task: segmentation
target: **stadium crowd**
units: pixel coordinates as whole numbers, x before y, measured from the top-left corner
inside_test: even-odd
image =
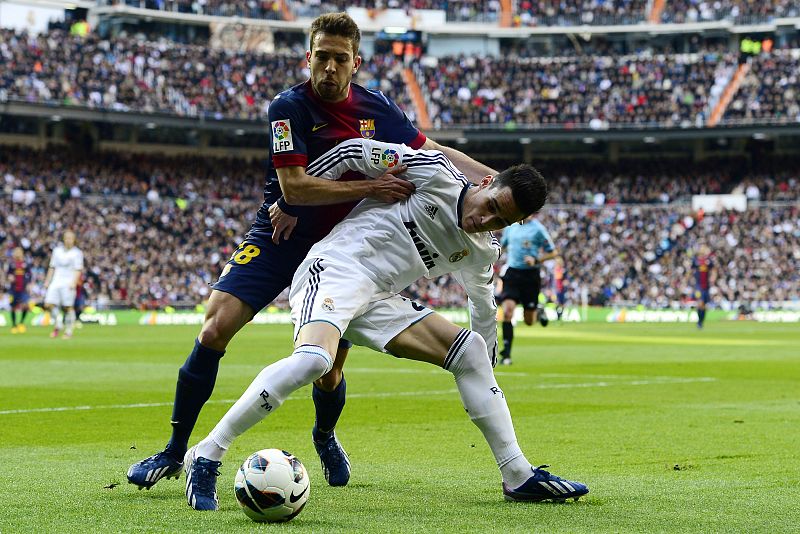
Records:
[[[666,5],[661,17],[663,23],[686,23],[703,22],[728,19],[740,23],[751,23],[768,21],[775,18],[800,16],[800,5],[794,0],[768,0],[764,1],[742,0],[669,0]]]
[[[549,2],[541,0],[518,0],[513,15],[515,24],[526,26],[569,26],[590,25],[635,24],[645,20],[647,0],[579,0],[555,2]]]
[[[687,262],[701,241],[711,246],[724,277],[712,295],[718,306],[764,299],[765,287],[774,289],[769,300],[800,300],[800,212],[797,205],[800,176],[788,169],[800,168],[797,161],[776,161],[774,166],[748,167],[745,161],[712,161],[694,168],[697,172],[680,172],[681,164],[647,164],[658,172],[646,173],[643,166],[624,165],[594,174],[591,167],[542,162],[543,172],[551,178],[550,207],[540,216],[566,261],[568,301],[578,303],[585,287],[593,304],[637,303],[666,307],[689,300],[692,286]],[[5,148],[0,155],[0,268],[5,272],[13,245],[21,244],[35,264],[33,299],[42,300],[42,285],[51,249],[66,227],[76,230],[86,261],[89,301],[100,307],[115,305],[148,309],[202,302],[234,247],[241,241],[260,202],[263,173],[258,163],[206,158],[141,157],[110,153],[81,158],[57,147],[44,152]],[[701,219],[683,203],[694,193],[733,192],[745,193],[749,199],[790,201],[794,204],[752,208],[744,213],[707,214]],[[463,306],[464,294],[449,276],[433,280],[420,280],[409,289],[409,295],[435,306]]]
[[[708,112],[709,93],[715,81],[716,71],[736,63],[734,54],[705,53],[649,57],[645,55],[621,57],[599,56],[583,56],[575,58],[495,58],[455,57],[441,58],[422,67],[422,85],[429,97],[429,113],[437,127],[444,127],[456,124],[495,124],[507,127],[518,124],[575,126],[586,125],[599,129],[614,125],[631,125],[694,126],[703,124]]]
[[[120,111],[161,112],[185,116],[204,116],[217,118],[266,119],[269,104],[277,93],[308,78],[304,50],[283,50],[274,54],[221,50],[199,45],[177,45],[168,41],[142,42],[134,37],[120,37],[107,41],[92,34],[83,39],[58,30],[36,36],[21,32],[0,29],[0,60],[7,66],[0,71],[0,101],[12,98],[26,101],[76,105]],[[410,101],[403,88],[401,66],[392,56],[380,56],[365,66],[364,80],[380,80],[371,84],[388,91],[408,106]]]
[[[100,5],[126,4],[134,7],[184,13],[280,20],[288,16],[313,17],[326,12],[343,11],[350,7],[361,7],[369,9],[444,10],[448,21],[459,22],[487,21],[498,22],[502,3],[498,0],[413,0],[406,2],[395,0],[287,0],[285,11],[278,0],[97,0]],[[564,0],[557,2],[538,0],[516,0],[511,3],[513,24],[528,26],[562,26],[585,25],[636,24],[646,21],[649,3],[645,0]],[[667,23],[694,23],[729,19],[741,23],[763,22],[775,18],[799,16],[800,8],[793,0],[771,0],[760,2],[749,0],[668,0],[661,14],[661,21]]]
[[[750,69],[726,111],[724,120],[738,123],[772,122],[795,123],[800,122],[800,49],[777,50],[768,55],[761,55],[752,59],[750,63]]]
[[[595,128],[656,126],[675,127],[702,126],[736,65],[738,56],[713,45],[695,54],[661,54],[646,50],[634,55],[583,55],[568,57],[532,57],[528,54],[509,54],[502,57],[427,57],[414,67],[435,128],[474,125],[514,128],[520,125],[570,128],[580,126]],[[308,78],[302,47],[286,48],[272,54],[230,51],[166,41],[142,41],[132,36],[105,40],[91,34],[83,39],[58,30],[36,36],[12,30],[0,30],[0,59],[6,67],[0,71],[0,101],[11,99],[123,111],[155,112],[189,116],[265,120],[271,99],[280,91]],[[799,119],[797,96],[800,73],[799,48],[754,57],[752,71],[727,112],[726,120],[769,121]],[[357,81],[388,94],[413,118],[417,113],[403,78],[404,64],[392,55],[377,54],[365,62]]]

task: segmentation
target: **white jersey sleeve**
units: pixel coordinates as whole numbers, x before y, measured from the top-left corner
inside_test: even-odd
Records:
[[[307,167],[306,171],[309,175],[331,180],[335,180],[348,171],[356,171],[370,178],[376,178],[401,165],[405,155],[412,150],[407,145],[386,143],[364,139],[351,139],[338,145],[318,158]]]
[[[464,288],[467,294],[470,318],[470,328],[481,335],[486,343],[488,351],[488,356],[493,367],[496,365],[498,344],[497,333],[497,308],[493,292],[493,270],[491,265],[481,267],[477,266],[454,272],[453,276]]]
[[[79,249],[75,248],[76,252],[73,257],[73,269],[76,271],[82,271],[84,268],[84,259],[83,252]]]

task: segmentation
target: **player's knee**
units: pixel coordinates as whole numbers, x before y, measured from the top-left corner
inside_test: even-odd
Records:
[[[204,346],[211,349],[219,351],[224,351],[228,343],[238,330],[233,322],[224,320],[222,314],[218,314],[208,315],[198,336],[199,342]]]
[[[453,355],[452,363],[446,364],[446,368],[455,375],[457,376],[483,370],[487,367],[491,373],[491,360],[488,354],[487,346],[482,336],[474,332],[469,332],[468,336],[463,342],[461,349]],[[459,343],[458,337],[454,343],[454,346]]]
[[[327,350],[317,345],[307,344],[298,346],[293,352],[292,357],[301,358],[303,363],[302,365],[296,367],[298,373],[302,374],[302,382],[306,384],[316,381],[330,372],[333,367],[333,358]]]
[[[320,389],[326,392],[331,392],[335,390],[341,381],[343,374],[342,370],[334,366],[330,371],[315,381],[314,384]]]

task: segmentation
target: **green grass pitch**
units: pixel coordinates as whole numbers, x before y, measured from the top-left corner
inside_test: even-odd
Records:
[[[222,509],[215,513],[196,513],[184,502],[183,481],[163,480],[150,491],[140,491],[125,482],[127,465],[159,450],[167,441],[176,373],[191,347],[197,327],[83,327],[72,340],[49,339],[44,328],[31,328],[22,336],[0,331],[0,532],[438,532],[784,532],[800,530],[800,329],[796,324],[710,323],[703,332],[690,325],[556,325],[517,328],[513,366],[496,368],[497,378],[507,396],[520,443],[531,462],[550,464],[552,473],[588,483],[592,493],[579,501],[562,504],[521,504],[502,501],[499,474],[486,443],[464,413],[451,374],[425,364],[402,361],[363,349],[354,349],[347,364],[348,402],[337,432],[351,457],[354,471],[348,488],[327,487],[310,440],[313,411],[309,387],[298,391],[283,407],[238,440],[227,456],[218,485]],[[310,501],[301,515],[286,525],[258,525],[239,511],[231,489],[238,464],[254,450],[272,447],[288,449],[306,463],[312,482]],[[222,363],[216,391],[202,413],[192,443],[203,437],[263,366],[290,352],[289,326],[250,326],[235,339]]]

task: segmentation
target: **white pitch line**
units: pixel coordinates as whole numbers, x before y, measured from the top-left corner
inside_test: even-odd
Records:
[[[526,390],[533,389],[561,389],[624,386],[633,386],[675,384],[705,382],[712,382],[717,379],[710,377],[687,378],[667,377],[659,377],[655,380],[636,380],[624,382],[598,382],[551,384],[547,383],[523,386]],[[112,409],[129,409],[173,406],[173,402],[161,402],[159,403],[145,403],[100,405],[92,406],[88,405],[65,407],[55,407],[7,410],[0,410],[0,415],[11,415],[16,414],[61,412]],[[384,398],[408,396],[425,396],[451,394],[458,393],[456,388],[444,390],[392,392],[354,393],[348,394],[348,399],[359,398]],[[208,400],[207,404],[233,404],[237,399]],[[291,396],[286,400],[294,400],[306,398],[305,396]]]

